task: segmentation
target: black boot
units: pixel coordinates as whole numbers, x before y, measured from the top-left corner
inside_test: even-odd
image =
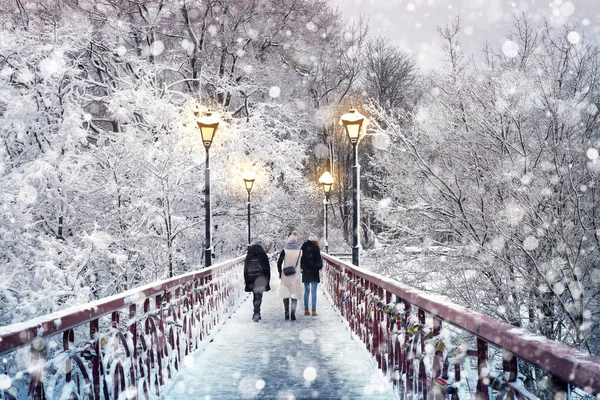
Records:
[[[290,319],[289,312],[289,298],[285,298],[287,299],[283,299],[284,306],[285,320],[289,320]]]
[[[296,320],[295,312],[296,310],[297,305],[297,301],[296,299],[292,299],[291,304],[291,319],[292,321]]]

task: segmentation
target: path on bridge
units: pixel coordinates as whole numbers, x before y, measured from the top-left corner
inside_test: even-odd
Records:
[[[262,321],[252,322],[252,298],[250,294],[215,337],[182,373],[164,399],[243,399],[393,399],[392,390],[372,359],[363,344],[351,338],[350,332],[324,293],[320,283],[317,304],[318,317],[304,316],[302,301],[298,300],[297,321],[284,321],[282,301],[278,297],[279,282],[277,271],[273,267],[270,292],[265,293],[261,310]]]

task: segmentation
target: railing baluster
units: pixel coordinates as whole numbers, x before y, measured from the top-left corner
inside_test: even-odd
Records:
[[[506,399],[511,400],[516,399],[515,393],[510,385],[511,382],[516,382],[517,378],[517,358],[511,353],[509,351],[503,350],[503,359],[502,364],[504,377],[503,378],[507,380],[506,389]]]

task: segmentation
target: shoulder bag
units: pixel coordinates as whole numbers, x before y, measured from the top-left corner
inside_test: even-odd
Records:
[[[301,252],[300,250],[298,257],[298,258],[294,266],[288,266],[284,267],[282,271],[285,276],[290,276],[295,274],[296,272],[296,268],[299,260],[300,258]]]

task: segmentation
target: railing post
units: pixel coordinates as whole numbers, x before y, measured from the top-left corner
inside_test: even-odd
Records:
[[[162,301],[163,296],[157,294],[155,301],[156,312],[158,316],[157,346],[158,375],[158,384],[156,387],[156,394],[160,396],[159,387],[160,386],[164,385],[163,370],[163,358],[165,346],[164,316],[163,314]]]
[[[133,349],[132,356],[133,358],[132,365],[137,365],[137,359],[138,355],[137,350],[137,321],[136,319],[137,307],[135,303],[130,305],[129,310],[129,330],[132,337]]]
[[[95,336],[99,331],[99,319],[95,319],[90,322],[90,340],[96,355],[92,357],[92,375],[93,395],[93,399],[99,400],[100,398],[101,385],[100,380],[100,351],[99,340],[96,340]]]
[[[549,380],[550,388],[552,395],[552,400],[566,400],[569,396],[568,397],[569,390],[569,386],[567,382],[561,379],[554,375],[550,375]]]
[[[63,348],[65,352],[70,351],[74,346],[74,332],[71,328],[63,333]],[[72,377],[72,359],[70,354],[66,361],[65,368],[66,372],[65,376],[65,380],[67,383],[71,381]]]
[[[485,382],[489,379],[485,373],[487,370],[487,363],[488,343],[484,340],[477,338],[477,361],[478,379],[476,395],[476,400],[489,400],[489,393],[488,386]]]
[[[118,329],[119,327],[120,320],[119,313],[120,312],[116,311],[111,314],[112,325],[111,325],[113,329]]]
[[[382,309],[382,305],[378,302],[383,300],[383,288],[377,287],[375,291],[378,299],[382,299],[375,302],[374,307],[374,337],[376,334],[375,345],[376,353],[376,357],[378,365],[378,368],[383,370],[383,353],[384,334],[382,330],[382,326],[384,322],[384,318]]]
[[[386,356],[386,360],[384,368],[384,373],[390,372],[393,373],[393,369],[391,369],[393,365],[393,345],[392,341],[393,335],[393,322],[389,315],[383,315],[386,321],[385,344]],[[385,301],[385,305],[390,305],[392,301],[392,293],[386,290]]]
[[[420,389],[418,393],[422,395],[423,398],[428,398],[428,385],[427,378],[424,365],[425,345],[425,338],[424,329],[426,321],[425,311],[419,307],[418,312],[418,318],[420,326],[419,331],[415,335],[415,341],[418,336],[420,342],[421,352],[421,357],[418,362],[419,366],[418,385]]]
[[[407,399],[412,399],[413,394],[414,374],[413,368],[414,354],[413,350],[414,346],[411,346],[412,341],[408,332],[408,324],[411,318],[411,304],[404,300],[405,307],[405,311],[402,323],[404,329],[405,335],[404,346],[403,369],[406,375],[406,381],[405,394]]]
[[[503,370],[504,375],[508,375],[508,380],[506,387],[506,399],[511,400],[516,399],[515,393],[510,385],[511,382],[515,382],[517,379],[517,359],[515,355],[508,351],[504,350],[503,353],[503,360],[502,364]]]
[[[443,379],[442,374],[443,366],[442,368],[443,352],[443,348],[440,344],[439,337],[442,325],[442,321],[438,318],[434,316],[433,319],[433,334],[434,338],[438,337],[438,342],[436,343],[435,354],[434,354],[432,370],[430,386],[433,399],[435,400],[439,400],[443,399],[443,394],[442,387],[435,384],[437,378]]]
[[[138,375],[138,364],[137,341],[137,327],[136,312],[137,308],[135,302],[129,306],[129,331],[132,337],[132,342],[133,348],[131,353],[130,376],[130,385],[134,386],[136,389],[131,399],[137,399],[137,388],[136,379]]]

